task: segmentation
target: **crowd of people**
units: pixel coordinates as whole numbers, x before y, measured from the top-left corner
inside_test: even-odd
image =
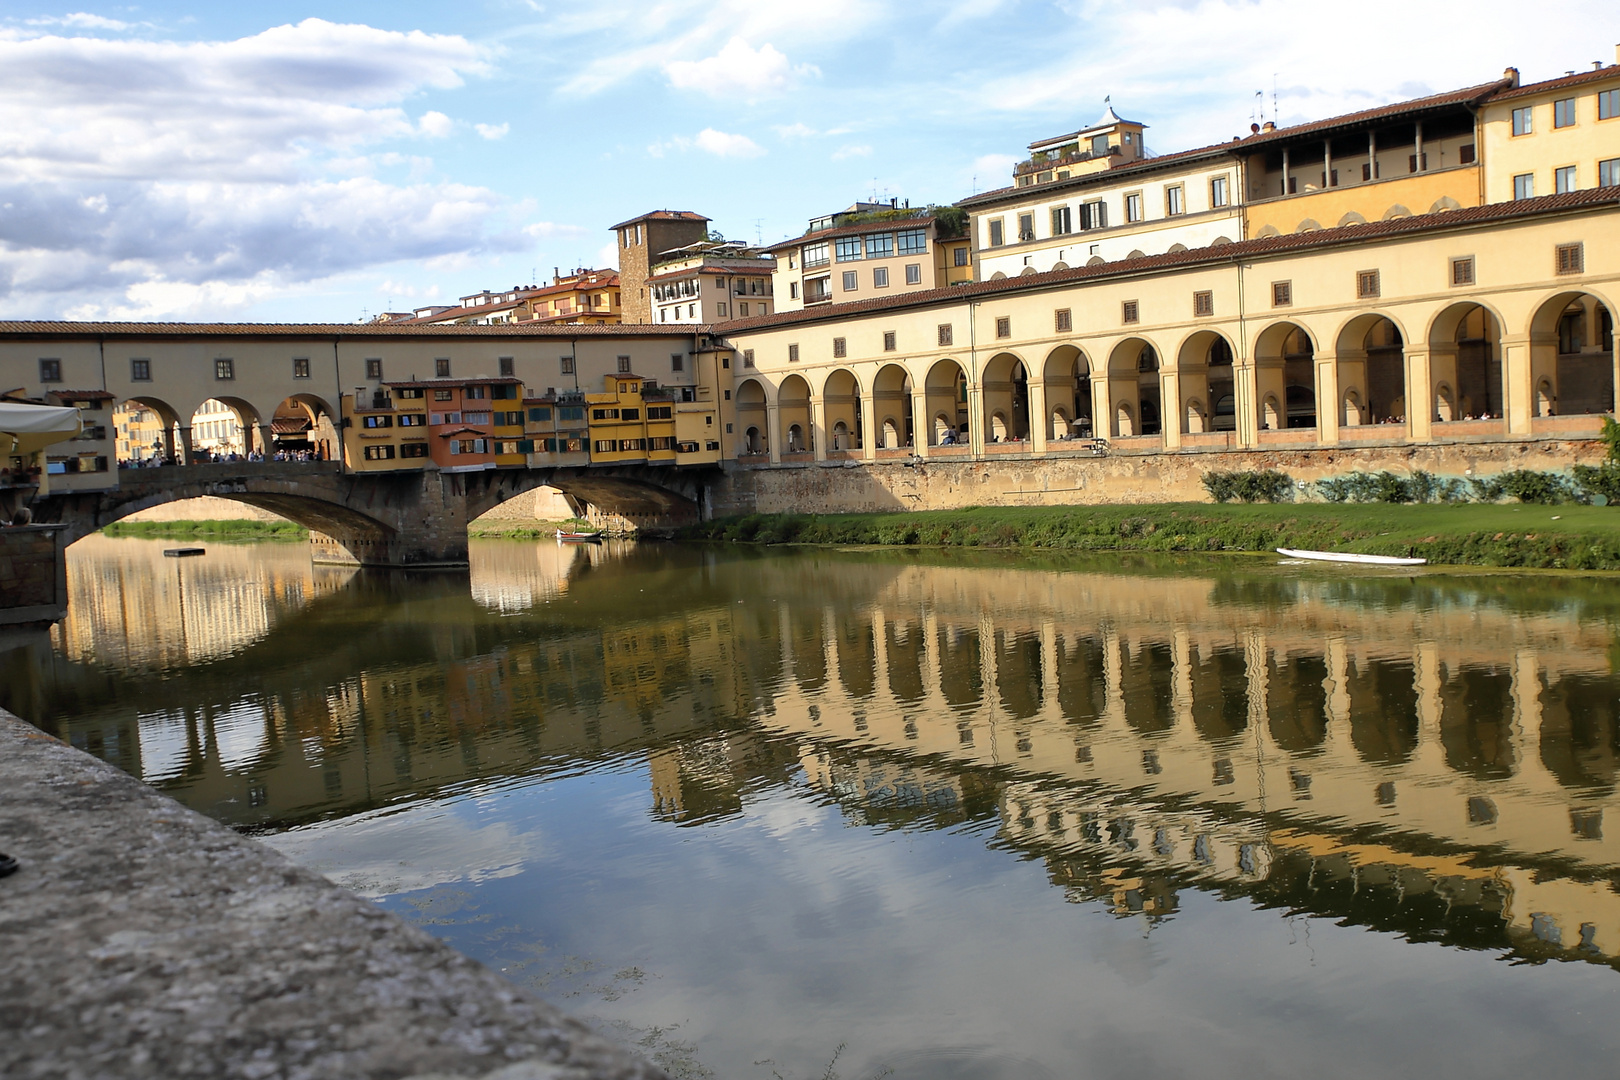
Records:
[[[329,460],[325,444],[320,444],[314,448],[302,449],[277,449],[268,457],[260,451],[222,453],[204,449],[192,450],[189,460],[191,464],[220,463],[259,463],[267,460],[278,462],[312,462]],[[119,468],[126,469],[164,467],[175,463],[165,454],[160,452],[150,457],[119,461]]]

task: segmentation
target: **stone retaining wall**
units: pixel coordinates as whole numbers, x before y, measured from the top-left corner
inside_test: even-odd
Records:
[[[48,525],[0,528],[0,626],[14,626],[53,622],[65,613],[67,600],[65,561],[60,556],[60,527]]]

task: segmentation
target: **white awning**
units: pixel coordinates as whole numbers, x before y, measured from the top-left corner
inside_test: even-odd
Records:
[[[4,401],[0,401],[0,453],[13,454],[29,454],[50,445],[71,439],[81,433],[82,427],[79,410],[72,407],[50,406]]]

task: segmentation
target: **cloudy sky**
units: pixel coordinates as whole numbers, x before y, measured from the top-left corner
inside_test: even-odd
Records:
[[[0,0],[0,318],[346,320],[550,276],[552,266],[605,265],[614,257],[607,225],[656,207],[700,210],[730,237],[771,241],[801,230],[807,218],[869,196],[944,203],[1002,183],[1026,143],[1094,120],[1109,95],[1119,113],[1150,124],[1148,146],[1161,153],[1217,141],[1247,130],[1260,92],[1285,124],[1490,80],[1512,63],[1533,80],[1615,59],[1620,10],[1611,0],[1549,0],[1527,17],[1522,3],[1364,0],[1352,6],[1282,0],[911,0],[822,0],[813,6],[752,0],[361,2],[320,6],[159,3],[94,7]]]

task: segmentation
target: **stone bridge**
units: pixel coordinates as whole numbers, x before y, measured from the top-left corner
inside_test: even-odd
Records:
[[[507,469],[460,473],[429,471],[350,473],[334,462],[238,462],[120,470],[118,487],[107,491],[54,493],[32,503],[37,522],[65,524],[67,544],[133,513],[168,502],[204,496],[221,497],[268,510],[311,529],[318,560],[398,567],[461,565],[467,563],[467,525],[504,501],[542,485],[560,488],[577,505],[620,516],[640,526],[676,525],[696,519],[720,470],[638,466]]]

